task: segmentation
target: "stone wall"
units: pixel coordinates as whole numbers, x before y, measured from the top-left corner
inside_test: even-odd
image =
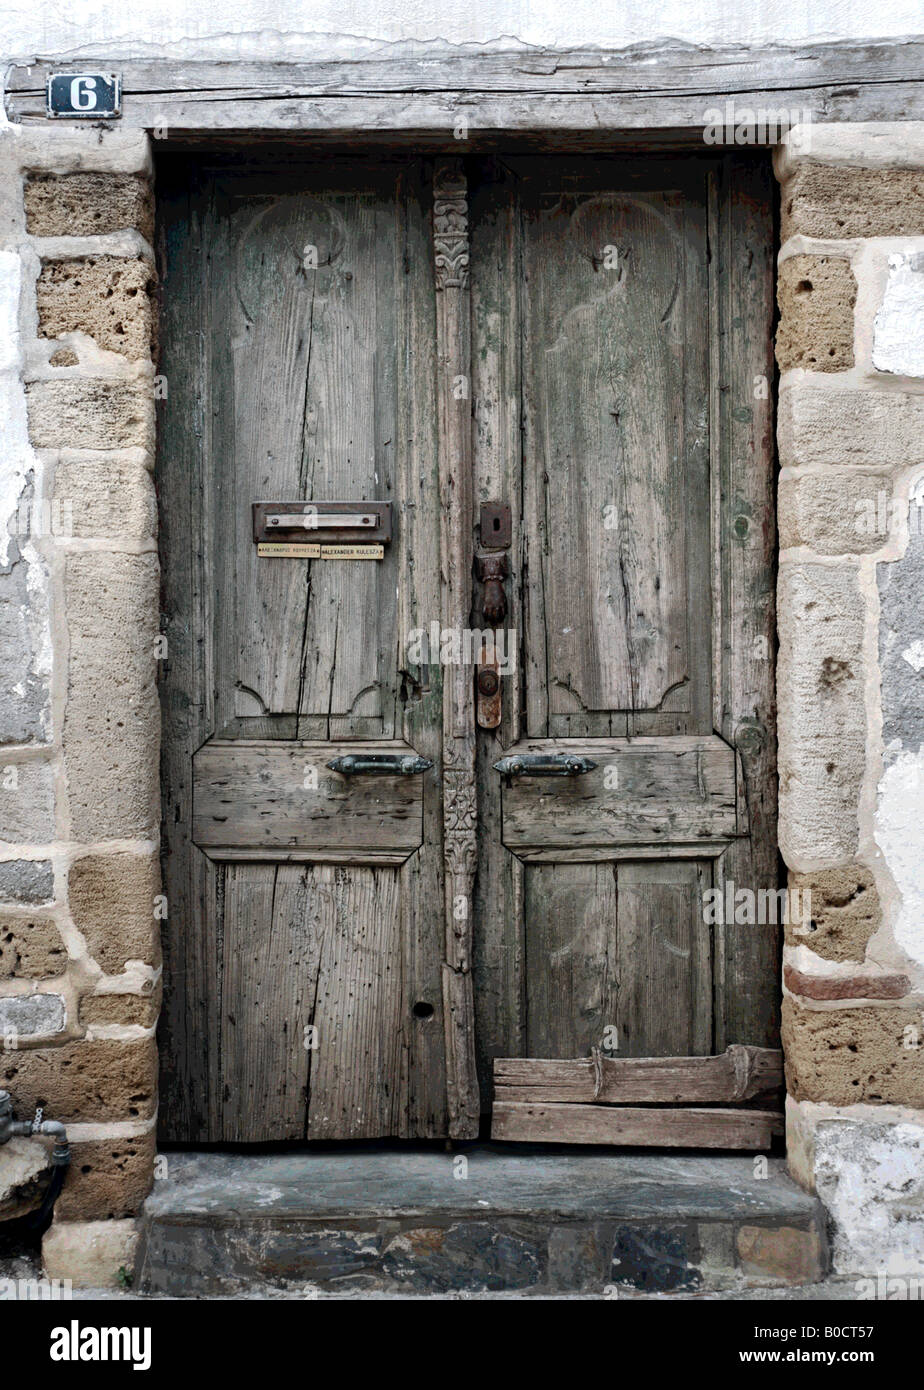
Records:
[[[158,859],[158,708],[155,684],[159,605],[153,460],[155,288],[150,160],[147,138],[102,130],[33,133],[5,126],[0,132],[0,435],[2,446],[0,542],[0,982],[0,1088],[10,1090],[18,1118],[30,1118],[36,1105],[67,1124],[74,1158],[57,1210],[61,1222],[88,1223],[115,1218],[108,1247],[123,1249],[130,1222],[151,1185],[156,1098],[155,1022],[160,991]]]
[[[924,673],[924,124],[811,126],[792,132],[777,153],[782,237],[779,264],[779,621],[780,845],[794,887],[811,889],[811,914],[786,936],[783,1027],[788,1089],[788,1150],[792,1172],[825,1200],[833,1219],[835,1268],[842,1272],[924,1272]]]

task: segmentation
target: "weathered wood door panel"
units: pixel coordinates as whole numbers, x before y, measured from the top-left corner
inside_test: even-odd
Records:
[[[442,995],[443,939],[440,774],[443,700],[438,670],[427,693],[406,669],[404,633],[441,613],[432,178],[418,164],[385,161],[243,173],[223,168],[163,175],[161,190],[167,397],[162,410],[159,482],[162,507],[167,659],[164,672],[165,869],[169,906],[161,1100],[162,1132],[171,1139],[248,1141],[442,1135],[448,1124]],[[398,525],[381,561],[278,559],[258,555],[251,528],[251,504],[270,499],[391,501]],[[428,775],[350,778],[326,766],[340,753],[418,752],[435,765]]]
[[[768,170],[746,160],[503,159],[482,163],[473,195],[472,242],[476,494],[510,504],[513,517],[506,626],[518,656],[516,676],[503,681],[501,726],[479,732],[479,857],[476,902],[475,1000],[482,1095],[490,1092],[493,1057],[704,1056],[734,1043],[772,1046],[776,1040],[776,930],[705,924],[704,893],[730,877],[743,888],[776,886],[775,850],[770,356],[772,223]],[[500,756],[557,753],[587,756],[597,767],[576,777],[501,777],[493,766]]]

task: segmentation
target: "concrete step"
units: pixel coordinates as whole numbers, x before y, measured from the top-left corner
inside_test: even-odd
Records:
[[[478,1144],[454,1153],[379,1147],[273,1154],[167,1153],[166,1170],[144,1207],[135,1288],[181,1296],[235,1295],[260,1287],[284,1290],[425,1294],[497,1291],[540,1292],[596,1291],[618,1296],[619,1287],[668,1291],[811,1283],[823,1279],[828,1269],[823,1207],[789,1180],[782,1159],[766,1159],[766,1176],[760,1176],[754,1157],[533,1151]]]

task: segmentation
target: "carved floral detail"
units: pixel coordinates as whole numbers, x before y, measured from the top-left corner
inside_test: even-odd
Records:
[[[458,288],[463,289],[468,285],[469,265],[468,214],[467,207],[467,182],[459,164],[446,164],[438,170],[434,191],[433,216],[433,235],[436,289]]]

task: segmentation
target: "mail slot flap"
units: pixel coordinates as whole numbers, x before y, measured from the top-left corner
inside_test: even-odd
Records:
[[[212,859],[305,860],[360,863],[400,863],[421,845],[423,837],[423,776],[348,777],[328,768],[327,763],[339,756],[396,753],[415,757],[415,750],[404,742],[238,741],[215,739],[204,744],[193,758],[193,841]]]
[[[525,859],[552,860],[565,854],[572,857],[624,857],[627,846],[685,845],[708,855],[707,843],[717,848],[739,833],[736,812],[736,763],[734,750],[718,736],[659,738],[530,740],[508,750],[506,755],[568,753],[591,760],[597,766],[574,777],[509,776],[502,787],[503,844]]]
[[[252,504],[253,538],[256,543],[277,540],[300,541],[389,543],[392,537],[392,503],[380,501],[327,501],[299,499],[295,501],[257,501]]]

